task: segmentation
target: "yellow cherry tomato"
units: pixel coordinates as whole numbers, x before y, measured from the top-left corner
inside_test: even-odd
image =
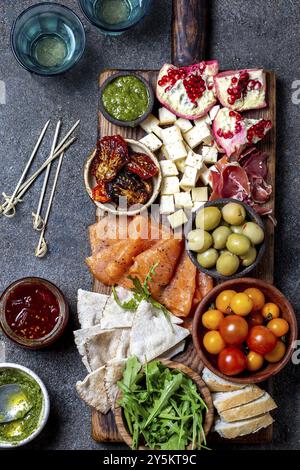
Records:
[[[250,351],[247,356],[246,361],[247,359],[247,370],[251,371],[252,372],[259,370],[262,366],[264,362],[264,358],[262,355],[255,352],[254,351]]]
[[[218,331],[209,331],[204,335],[203,339],[203,343],[206,350],[211,354],[218,354],[224,349],[226,345],[221,335]]]
[[[280,340],[279,339],[275,347],[271,352],[264,355],[264,357],[268,362],[273,363],[279,362],[283,357],[285,355],[286,347],[284,343]]]
[[[280,310],[278,306],[276,304],[269,302],[264,305],[261,312],[264,318],[268,320],[271,320],[280,316]]]
[[[289,324],[285,319],[281,318],[275,318],[268,322],[267,327],[268,328],[270,329],[275,336],[280,337],[286,335],[289,330]]]
[[[265,304],[265,297],[261,290],[260,290],[256,288],[249,288],[244,291],[244,293],[245,293],[250,297],[253,302],[253,310],[256,311],[262,309]]]
[[[210,330],[215,330],[219,329],[219,326],[224,317],[223,313],[221,311],[214,309],[205,312],[202,317],[202,323],[204,327]]]
[[[223,290],[217,297],[215,302],[217,309],[226,314],[230,314],[231,312],[229,306],[232,298],[236,295],[236,291],[232,290]]]
[[[233,312],[238,315],[245,316],[249,314],[252,311],[253,307],[253,302],[252,300],[247,294],[243,293],[237,293],[232,299],[230,303],[230,307]]]

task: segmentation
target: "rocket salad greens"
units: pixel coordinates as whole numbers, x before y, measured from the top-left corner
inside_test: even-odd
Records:
[[[141,445],[145,445],[150,449],[173,450],[184,450],[191,444],[192,449],[206,448],[206,440],[203,425],[207,406],[199,394],[195,383],[187,376],[179,370],[169,368],[156,360],[142,366],[134,355],[127,362],[122,381],[117,383],[122,392],[122,396],[118,403],[123,409],[125,418],[128,428],[133,440],[132,449],[136,449]]]

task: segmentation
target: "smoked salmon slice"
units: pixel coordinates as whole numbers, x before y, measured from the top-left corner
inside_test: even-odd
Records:
[[[95,278],[104,284],[109,285],[113,285],[117,283],[132,264],[134,257],[148,248],[154,242],[151,240],[146,240],[138,239],[136,240],[127,239],[123,240],[120,240],[96,253],[85,260],[91,272]]]
[[[213,288],[214,287],[213,280],[211,277],[204,273],[200,271],[197,271],[196,276],[196,285],[195,292],[193,300],[193,305],[195,306],[199,303],[200,303],[204,296],[208,294]]]
[[[173,275],[183,247],[183,241],[172,238],[169,239],[158,241],[152,247],[135,257],[134,263],[126,273],[120,283],[123,287],[130,288],[132,287],[132,282],[127,277],[129,276],[136,277],[143,283],[152,266],[158,264],[152,277],[153,281],[149,284],[149,288],[154,298],[158,298],[162,288],[168,285]]]
[[[176,270],[169,284],[163,290],[160,295],[158,300],[170,310],[175,316],[184,317],[188,316],[191,310],[196,284],[196,268],[189,258],[188,254],[184,251],[177,266]]]

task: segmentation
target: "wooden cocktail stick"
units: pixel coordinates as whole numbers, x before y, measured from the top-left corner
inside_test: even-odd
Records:
[[[40,214],[41,214],[41,210],[43,205],[44,198],[46,191],[49,177],[52,163],[51,161],[47,166],[45,174],[42,188],[38,204],[37,212],[36,213],[32,212],[33,220],[33,228],[38,231],[42,230],[44,223],[44,222]],[[57,144],[58,135],[60,130],[61,125],[61,121],[58,121],[56,127],[54,136],[51,148],[50,156],[49,158],[53,157]]]

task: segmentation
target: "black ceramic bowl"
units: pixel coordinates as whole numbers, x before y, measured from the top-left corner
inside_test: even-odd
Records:
[[[242,267],[240,266],[237,272],[231,276],[226,276],[222,275],[215,269],[207,269],[203,267],[198,263],[197,258],[197,253],[189,249],[187,240],[187,238],[185,242],[186,250],[191,260],[197,268],[199,270],[205,273],[214,278],[221,280],[229,280],[234,278],[243,277],[247,275],[258,265],[261,260],[265,250],[266,244],[266,236],[263,241],[260,245],[256,245],[257,253],[257,257],[253,264],[247,267]],[[248,205],[238,200],[229,198],[227,199],[223,198],[208,202],[193,213],[186,226],[185,233],[187,234],[195,228],[195,219],[198,212],[205,207],[215,206],[216,207],[221,208],[230,202],[239,203],[245,208],[246,212],[246,220],[254,222],[260,226],[265,234],[265,227],[263,222],[260,216]]]
[[[152,88],[150,84],[140,75],[133,72],[127,71],[119,72],[107,78],[103,83],[100,88],[100,101],[99,105],[100,111],[107,120],[116,125],[123,127],[135,127],[145,120],[151,112],[153,108],[154,102],[154,96]],[[147,109],[145,113],[135,120],[131,121],[124,121],[116,119],[109,114],[106,110],[103,103],[102,98],[103,93],[107,85],[112,82],[117,78],[125,76],[131,76],[135,77],[141,81],[145,86],[148,92],[148,105]]]

